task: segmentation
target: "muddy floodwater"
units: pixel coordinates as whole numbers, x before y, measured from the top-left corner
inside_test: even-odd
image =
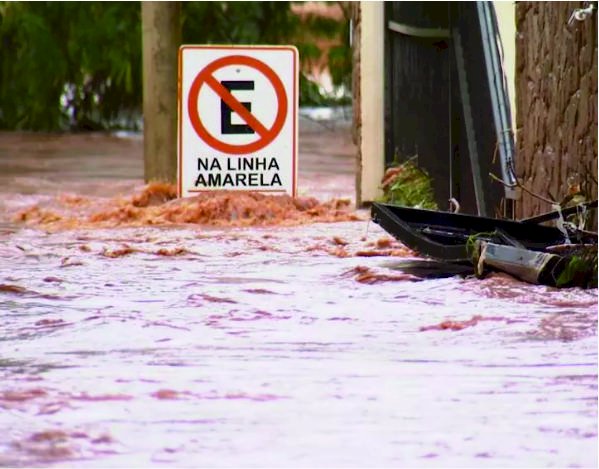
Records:
[[[183,204],[144,193],[137,160],[110,158],[101,153],[137,155],[139,141],[109,137],[55,137],[40,141],[31,136],[0,134],[0,314],[0,466],[139,467],[158,466],[265,467],[597,467],[597,290],[557,289],[526,284],[500,274],[482,280],[454,277],[423,280],[401,270],[417,256],[344,202],[326,200],[352,196],[353,168],[338,154],[339,164],[319,172],[317,144],[304,150],[305,169],[300,172],[300,192],[320,200],[224,199]],[[84,152],[98,152],[94,167],[79,167],[72,161]],[[109,177],[113,164],[122,164],[121,178]],[[65,143],[81,143],[76,152],[65,150]]]

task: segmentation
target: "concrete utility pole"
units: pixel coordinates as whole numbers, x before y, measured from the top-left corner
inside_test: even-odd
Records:
[[[155,2],[143,1],[142,6],[143,81],[144,150],[144,175],[146,183],[153,180],[176,182],[177,162],[177,109],[178,49],[181,43],[180,2]]]

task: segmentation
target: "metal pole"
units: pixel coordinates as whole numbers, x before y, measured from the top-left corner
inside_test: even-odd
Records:
[[[478,153],[469,92],[461,35],[457,27],[453,29],[454,46],[456,57],[456,65],[458,76],[467,139],[468,147],[468,151],[470,158],[474,190],[475,194],[478,215],[483,216],[488,216],[483,177],[481,170]]]
[[[507,96],[503,84],[504,77],[502,67],[499,61],[499,51],[497,45],[497,31],[492,18],[493,12],[488,2],[477,1],[477,8],[488,80],[494,120],[501,163],[503,181],[512,187],[505,187],[505,198],[510,199],[517,199],[517,193],[514,188],[516,182],[514,172],[514,148],[511,125],[509,118],[509,108],[507,104]]]

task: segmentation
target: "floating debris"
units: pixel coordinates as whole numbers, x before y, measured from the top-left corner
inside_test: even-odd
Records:
[[[372,209],[372,219],[408,247],[424,255],[435,259],[458,264],[471,264],[475,275],[482,277],[489,271],[502,271],[530,283],[561,287],[577,287],[590,288],[597,287],[597,233],[582,230],[571,224],[565,224],[558,228],[538,224],[558,217],[561,221],[569,209],[560,210],[522,221],[514,221],[454,213],[417,209],[388,204],[374,203]],[[584,205],[588,208],[597,208],[597,201]]]

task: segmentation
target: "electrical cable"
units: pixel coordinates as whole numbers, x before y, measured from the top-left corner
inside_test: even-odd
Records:
[[[449,200],[453,199],[453,169],[452,134],[452,80],[451,53],[448,52],[451,50],[451,37],[447,40],[450,41],[450,46],[446,49],[448,53],[448,126],[449,136],[448,140],[449,174]],[[448,17],[448,28],[450,32],[452,30],[451,19],[451,5],[448,1],[447,7]]]

